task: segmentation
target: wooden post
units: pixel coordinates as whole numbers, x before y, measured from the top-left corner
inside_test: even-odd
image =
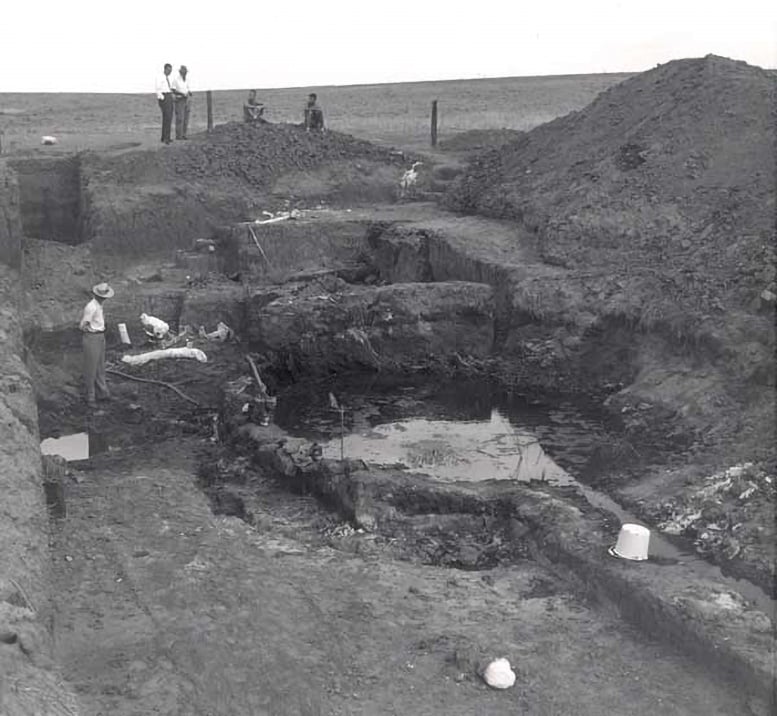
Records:
[[[212,93],[209,89],[206,92],[207,116],[207,132],[210,133],[213,131],[213,112]]]
[[[437,132],[438,110],[438,103],[437,99],[432,101],[431,118],[431,143],[432,147],[435,147],[437,143]]]

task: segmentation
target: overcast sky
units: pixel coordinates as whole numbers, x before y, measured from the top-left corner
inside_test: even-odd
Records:
[[[150,92],[163,63],[187,64],[195,89],[259,88],[486,77],[641,71],[670,60],[714,53],[769,68],[777,68],[777,0],[619,0],[534,0],[528,3],[515,0],[323,0],[315,5],[307,0],[186,0],[182,2],[87,0],[6,0],[1,15],[3,35],[0,45],[0,91]]]

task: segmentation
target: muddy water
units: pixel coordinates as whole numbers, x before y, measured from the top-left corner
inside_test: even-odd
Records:
[[[582,471],[596,446],[607,437],[602,421],[595,412],[569,402],[548,405],[528,402],[520,396],[508,397],[499,387],[475,382],[398,384],[388,379],[373,377],[335,383],[312,383],[296,386],[283,392],[273,419],[289,433],[321,441],[327,456],[339,457],[341,424],[339,412],[331,407],[329,393],[333,395],[343,410],[344,456],[382,463],[400,462],[417,471],[426,472],[445,481],[498,479],[545,480],[560,485],[570,484],[573,479],[566,471]]]
[[[352,433],[326,441],[322,446],[324,457],[336,459],[341,455],[379,464],[397,464],[445,481],[472,481],[512,479],[526,481],[534,479],[547,481],[552,484],[563,485],[572,483],[569,475],[546,455],[538,439],[530,433],[516,430],[498,409],[493,409],[489,420],[434,420],[417,418],[380,424],[365,431]]]
[[[474,383],[401,385],[372,377],[342,382],[298,385],[281,395],[274,420],[291,434],[320,441],[325,457],[361,459],[368,463],[397,465],[447,482],[496,480],[539,481],[555,487],[577,490],[591,505],[615,516],[620,523],[645,524],[606,495],[576,479],[589,466],[595,450],[608,435],[601,416],[591,409],[567,401],[551,405],[508,396],[496,386]],[[775,613],[775,603],[760,588],[747,581],[730,578],[695,554],[692,543],[682,539],[668,539],[652,529],[648,554],[653,561],[681,565],[699,577],[716,580],[735,590],[768,615]]]

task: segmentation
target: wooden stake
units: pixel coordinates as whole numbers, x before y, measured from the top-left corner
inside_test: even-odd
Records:
[[[431,116],[431,146],[435,147],[437,143],[438,125],[438,103],[437,99],[432,101]]]
[[[268,266],[271,267],[271,264],[254,231],[253,227],[249,224],[247,224],[248,230],[254,242]]]
[[[340,447],[341,463],[344,459],[344,409],[340,408]]]
[[[267,397],[268,391],[266,386],[263,382],[261,378],[256,365],[251,356],[247,355],[245,357],[251,368],[252,373],[256,383],[257,390]]]
[[[213,131],[213,112],[212,91],[207,89],[206,93],[207,115],[207,132],[210,133]]]

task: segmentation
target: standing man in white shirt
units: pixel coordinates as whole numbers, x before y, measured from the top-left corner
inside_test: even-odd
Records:
[[[190,108],[190,98],[192,94],[190,88],[187,78],[188,70],[185,65],[181,65],[178,73],[172,83],[172,89],[174,96],[175,118],[175,140],[187,140],[188,127]]]
[[[114,295],[114,291],[108,284],[103,282],[93,287],[92,291],[93,297],[85,306],[79,327],[83,334],[84,369],[87,403],[90,408],[96,408],[96,398],[98,394],[101,399],[110,399],[110,393],[106,383],[105,363],[105,323],[102,305],[104,301]]]
[[[166,144],[172,143],[171,134],[171,130],[173,114],[173,90],[170,75],[172,71],[172,64],[166,63],[163,69],[163,74],[157,78],[156,85],[156,95],[162,114],[162,128],[161,141]]]

